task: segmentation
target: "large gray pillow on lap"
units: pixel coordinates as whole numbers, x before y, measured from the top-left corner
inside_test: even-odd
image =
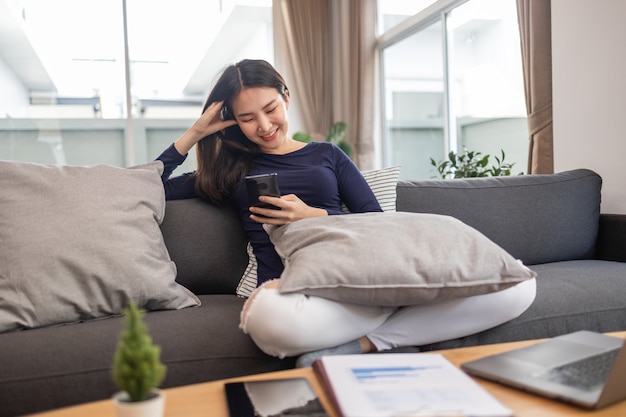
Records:
[[[350,303],[389,306],[413,305],[489,293],[507,288],[534,277],[535,273],[476,230],[450,216],[397,212],[354,214],[305,219],[280,227],[268,227],[271,239],[286,266],[280,281],[280,292],[285,293],[302,293]]]
[[[33,163],[0,161],[0,293],[0,332],[38,327],[120,314],[131,300],[147,310],[174,309],[199,305],[198,297],[176,282],[176,268],[169,256],[159,227],[165,212],[164,191],[160,176],[163,168],[161,161],[127,169],[101,165],[88,167],[43,165]]]
[[[401,168],[399,165],[385,168],[373,170],[360,171],[377,199],[382,210],[386,212],[396,211],[396,188]],[[247,246],[247,251],[249,258],[249,262],[236,289],[237,295],[243,298],[248,298],[257,287],[257,261],[250,243]],[[349,212],[348,207],[342,204],[342,211]]]

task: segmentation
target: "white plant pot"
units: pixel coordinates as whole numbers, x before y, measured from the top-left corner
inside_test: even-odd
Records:
[[[114,401],[117,417],[163,417],[164,413],[165,394],[162,390],[156,389],[152,389],[155,396],[147,400],[138,402],[130,402],[127,392],[119,392],[113,395],[112,399]]]

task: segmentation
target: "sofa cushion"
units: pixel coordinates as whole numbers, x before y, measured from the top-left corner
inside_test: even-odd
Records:
[[[580,330],[592,330],[600,333],[626,330],[626,305],[625,301],[626,287],[626,263],[594,260],[575,260],[531,266],[537,274],[537,293],[536,298],[529,308],[520,316],[508,322],[489,330],[462,338],[438,343],[421,348],[421,350],[435,350],[532,339],[547,338]]]
[[[235,210],[227,205],[219,207],[199,198],[167,201],[165,217],[161,227],[165,242],[171,257],[178,269],[177,281],[196,294],[233,294],[248,260],[246,249],[247,238]]]
[[[386,212],[394,212],[396,209],[396,189],[401,167],[399,166],[393,166],[381,169],[361,171],[363,176],[377,199],[382,210]],[[251,244],[248,242],[247,249],[249,262],[239,283],[236,290],[237,295],[246,299],[257,288],[257,262]],[[349,212],[348,208],[342,203],[342,211]]]
[[[401,181],[398,185],[397,210],[402,211],[443,214],[455,217],[480,231],[511,254],[528,265],[588,258],[592,256],[598,232],[600,205],[601,178],[594,171],[579,169],[555,174],[466,179]]]
[[[161,161],[130,169],[101,165],[88,167],[43,165],[19,162],[0,162],[0,276],[2,283],[0,290],[0,331],[30,328],[89,319],[122,313],[124,307],[133,299],[140,307],[150,310],[183,308],[200,304],[198,298],[175,281],[176,269],[168,254],[159,227],[165,208],[164,192],[160,176],[163,167]]]
[[[119,334],[123,327],[122,317],[111,317],[78,324],[71,324],[3,334],[0,348],[0,416],[16,416],[91,401],[109,399],[117,390],[111,376],[111,365]],[[168,369],[162,388],[167,388],[212,380],[292,368],[295,360],[273,358],[261,352],[247,335],[238,330],[239,316],[244,300],[232,295],[201,295],[202,307],[181,310],[149,312],[144,319],[153,340],[161,349],[161,359]]]
[[[385,306],[405,306],[488,293],[504,289],[534,277],[534,273],[476,230],[449,216],[395,212],[397,213],[366,213],[305,219],[279,227],[266,226],[277,251],[283,260],[285,268],[280,281],[280,291],[286,293],[295,292],[318,296],[344,302]]]

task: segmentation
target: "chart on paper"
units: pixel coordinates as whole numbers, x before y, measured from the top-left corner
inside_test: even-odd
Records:
[[[350,355],[325,357],[316,365],[316,369],[330,388],[341,412],[344,417],[390,417],[410,413],[457,413],[462,415],[485,416],[509,416],[513,413],[500,403],[464,373],[439,354],[391,354],[387,355]]]

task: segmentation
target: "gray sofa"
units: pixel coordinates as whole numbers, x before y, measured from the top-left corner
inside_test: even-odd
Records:
[[[522,316],[496,328],[472,336],[419,347],[422,351],[554,336],[581,329],[603,332],[626,330],[626,215],[600,214],[601,177],[589,170],[575,170],[557,174],[458,180],[401,181],[397,187],[397,210],[402,211],[436,213],[454,216],[479,230],[537,272],[538,292],[536,301]],[[203,306],[179,310],[149,312],[145,317],[153,338],[162,348],[162,359],[169,369],[163,387],[170,387],[248,374],[279,370],[294,367],[294,358],[279,360],[263,354],[238,328],[240,310],[244,300],[233,294],[247,263],[246,238],[233,212],[226,207],[218,208],[197,199],[168,201],[162,230],[168,250],[178,269],[178,281],[199,296]],[[116,391],[110,376],[110,365],[121,324],[119,316],[85,322],[0,334],[0,416],[15,416],[109,397]]]

